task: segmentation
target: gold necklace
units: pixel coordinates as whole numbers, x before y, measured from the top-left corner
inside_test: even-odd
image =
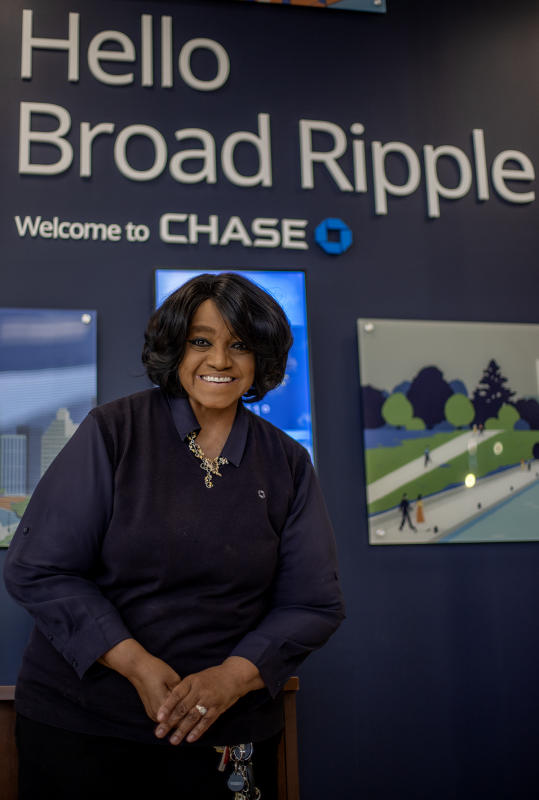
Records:
[[[219,456],[213,459],[207,458],[196,441],[197,432],[193,430],[187,437],[189,450],[201,461],[200,467],[206,472],[204,479],[205,485],[208,489],[213,487],[212,475],[222,477],[219,467],[229,463],[226,457]]]

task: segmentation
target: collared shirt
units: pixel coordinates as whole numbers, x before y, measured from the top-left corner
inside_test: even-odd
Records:
[[[172,666],[182,677],[238,654],[258,666],[267,688],[244,696],[215,723],[201,741],[213,743],[264,738],[276,732],[280,724],[279,690],[305,657],[326,641],[344,616],[337,578],[333,535],[308,452],[281,431],[240,406],[222,454],[229,462],[207,489],[200,463],[187,447],[186,435],[200,428],[187,399],[169,398],[155,388],[94,409],[47,471],[33,495],[8,552],[5,571],[7,589],[35,617],[36,627],[27,649],[17,688],[17,709],[29,718],[80,731],[156,742],[152,726],[134,689],[123,677],[95,662],[109,648],[131,636]]]

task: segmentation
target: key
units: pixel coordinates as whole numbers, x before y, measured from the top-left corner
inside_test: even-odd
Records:
[[[253,752],[253,744],[249,742],[250,743],[236,745],[231,748],[231,756],[234,761],[248,761],[251,759]]]
[[[236,770],[228,777],[227,785],[230,790],[234,792],[242,792],[245,787],[246,783],[244,776],[238,771]]]
[[[230,758],[234,763],[234,771],[230,776],[227,784],[230,789],[235,792],[235,800],[260,800],[261,794],[254,784],[253,768],[251,760],[253,754],[254,748],[252,743],[245,743],[232,746],[230,749]]]

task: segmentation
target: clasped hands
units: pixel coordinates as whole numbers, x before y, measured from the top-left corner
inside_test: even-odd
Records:
[[[157,725],[155,733],[158,738],[164,738],[168,735],[171,744],[176,745],[182,741],[193,742],[200,738],[218,717],[246,693],[264,686],[260,673],[254,664],[245,658],[234,656],[228,658],[221,664],[189,675],[182,679],[166,662],[153,656],[131,638],[121,642],[106,653],[98,661],[122,674],[133,684],[137,691],[147,714]]]
[[[169,736],[170,744],[177,745],[185,738],[189,742],[194,742],[205,732],[218,717],[238,700],[244,693],[241,688],[241,683],[234,674],[234,670],[223,664],[187,676],[181,680],[169,691],[168,695],[157,711],[156,720],[158,724],[155,733],[158,738]]]

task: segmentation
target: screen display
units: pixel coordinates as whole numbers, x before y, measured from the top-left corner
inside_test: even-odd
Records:
[[[268,393],[261,401],[247,404],[248,408],[257,415],[265,418],[302,444],[313,458],[313,445],[308,340],[305,283],[305,274],[301,271],[226,270],[237,273],[249,279],[274,297],[284,310],[291,326],[294,342],[289,353],[285,377],[280,386]],[[219,274],[225,270],[179,269],[156,269],[155,285],[156,308],[174,291],[190,279],[201,274]]]

